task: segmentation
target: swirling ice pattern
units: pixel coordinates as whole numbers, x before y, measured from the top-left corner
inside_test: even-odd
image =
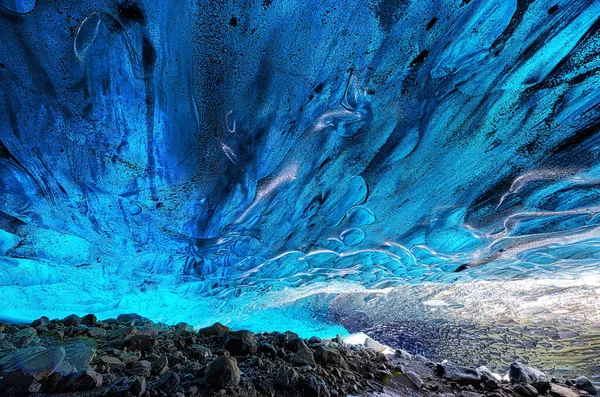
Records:
[[[136,310],[152,315],[187,309],[187,315],[240,318],[240,307],[267,294],[325,285],[330,293],[359,287],[380,290],[410,283],[574,277],[597,270],[600,253],[600,182],[599,131],[600,2],[592,0],[439,0],[426,2],[403,0],[296,1],[292,0],[202,1],[42,2],[1,0],[0,15],[0,236],[1,290],[15,302],[4,309],[7,315],[33,316],[37,312]],[[220,313],[199,306],[215,297]],[[48,296],[65,298],[61,305],[45,303]]]

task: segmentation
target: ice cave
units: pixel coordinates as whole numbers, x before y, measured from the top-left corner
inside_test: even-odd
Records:
[[[217,322],[254,332],[291,330],[303,337],[346,337],[360,332],[390,347],[425,357],[504,370],[517,358],[554,375],[581,374],[600,382],[600,0],[577,0],[0,0],[0,321],[14,323],[92,313],[102,319],[133,312],[164,324],[188,323],[197,329]]]

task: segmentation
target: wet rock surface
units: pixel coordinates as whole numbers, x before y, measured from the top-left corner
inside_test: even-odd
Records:
[[[563,381],[547,378],[545,374],[522,363],[514,362],[505,377],[493,373],[485,367],[470,368],[446,362],[434,363],[421,356],[414,357],[401,351],[386,355],[388,348],[369,338],[364,345],[347,345],[339,336],[333,339],[302,338],[292,332],[268,332],[257,334],[244,330],[233,330],[219,323],[196,331],[186,323],[170,326],[158,324],[136,314],[123,314],[114,319],[99,321],[94,315],[68,316],[61,320],[50,320],[43,317],[27,325],[2,325],[0,335],[0,397],[26,395],[83,396],[179,396],[236,396],[240,397],[261,396],[311,396],[322,397],[345,396],[435,396],[439,397],[518,396],[532,397],[543,396],[572,397],[597,395],[598,391],[593,383],[585,377]]]

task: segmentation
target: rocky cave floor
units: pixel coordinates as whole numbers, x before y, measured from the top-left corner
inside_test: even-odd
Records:
[[[316,396],[442,396],[446,397],[509,396],[534,396],[570,397],[596,395],[598,391],[586,377],[562,380],[548,378],[541,372],[514,362],[508,375],[503,379],[483,367],[473,369],[446,363],[434,363],[421,356],[413,356],[403,351],[392,353],[373,339],[367,339],[364,345],[348,345],[339,337],[329,340],[317,338],[303,339],[292,332],[255,334],[246,330],[235,331],[218,323],[196,331],[184,323],[173,326],[156,324],[136,314],[128,314],[98,322],[94,314],[81,317],[72,315],[60,320],[39,319],[30,324],[0,324],[0,396],[182,396]]]

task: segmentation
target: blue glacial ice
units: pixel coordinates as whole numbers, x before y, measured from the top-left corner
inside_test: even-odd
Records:
[[[23,0],[0,0],[0,290],[3,318],[30,318],[92,312],[105,316],[134,311],[156,319],[206,324],[216,320],[255,329],[295,329],[304,334],[345,332],[328,314],[338,293],[384,291],[414,285],[444,285],[524,279],[577,280],[598,272],[600,253],[600,2],[593,0],[433,0],[323,0],[169,1],[163,0],[54,2]]]

